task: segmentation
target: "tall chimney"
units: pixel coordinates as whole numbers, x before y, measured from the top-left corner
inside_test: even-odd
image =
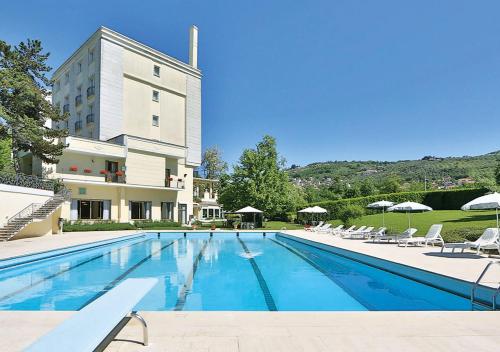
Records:
[[[193,24],[190,28],[190,37],[189,58],[189,63],[192,67],[197,68],[198,56],[198,28],[194,25]]]

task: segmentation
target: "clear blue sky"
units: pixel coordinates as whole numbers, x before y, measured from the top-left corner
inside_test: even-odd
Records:
[[[419,158],[428,154],[442,156],[474,155],[500,149],[500,1],[436,0],[403,1],[397,0],[359,1],[355,0],[305,1],[186,1],[106,1],[81,0],[67,1],[9,1],[3,2],[0,14],[0,38],[14,44],[29,37],[40,39],[51,54],[50,64],[56,67],[102,24],[182,60],[188,61],[188,25],[197,24],[200,30],[200,49],[199,64],[203,72],[203,147],[218,144],[229,162],[236,161],[244,147],[252,147],[265,133],[277,137],[279,149],[289,164],[331,160],[394,160]]]

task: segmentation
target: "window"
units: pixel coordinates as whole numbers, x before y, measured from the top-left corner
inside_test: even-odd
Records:
[[[209,218],[214,218],[214,209],[210,208],[209,209]]]
[[[202,208],[202,215],[203,213],[202,218],[204,219],[208,218],[208,209],[204,208],[203,210]]]
[[[159,116],[155,115],[153,115],[152,118],[152,125],[158,127],[159,125]]]
[[[220,218],[221,217],[220,214],[220,209],[215,209],[215,218]]]
[[[82,71],[82,63],[80,60],[77,64],[77,73],[81,73]]]
[[[94,49],[89,49],[88,59],[89,63],[89,64],[93,62],[94,60]]]
[[[159,100],[159,91],[153,90],[152,96],[152,100],[156,102],[160,101]]]
[[[103,201],[80,200],[78,200],[78,219],[103,219]]]
[[[153,72],[154,76],[160,77],[160,67],[156,65],[154,65],[154,69]]]
[[[142,220],[151,219],[151,202],[143,201],[130,201],[129,204],[129,215],[130,219],[137,220]]]
[[[173,221],[173,211],[174,203],[172,202],[162,202],[161,205],[161,219],[164,220],[168,220]]]
[[[69,72],[66,72],[65,75],[65,82],[63,83],[67,84],[69,81]]]

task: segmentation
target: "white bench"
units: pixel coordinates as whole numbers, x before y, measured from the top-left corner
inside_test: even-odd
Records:
[[[115,327],[129,314],[133,317],[139,319],[143,326],[144,345],[148,346],[148,341],[147,326],[145,322],[133,309],[136,304],[155,286],[158,281],[156,278],[144,278],[142,279],[128,279],[86,306],[52,330],[29,346],[25,351],[36,352],[56,351],[86,352],[95,350]]]

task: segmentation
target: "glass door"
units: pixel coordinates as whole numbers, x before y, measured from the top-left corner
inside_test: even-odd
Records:
[[[182,224],[187,224],[188,219],[187,218],[187,204],[185,204],[179,203],[178,208],[179,222]]]

